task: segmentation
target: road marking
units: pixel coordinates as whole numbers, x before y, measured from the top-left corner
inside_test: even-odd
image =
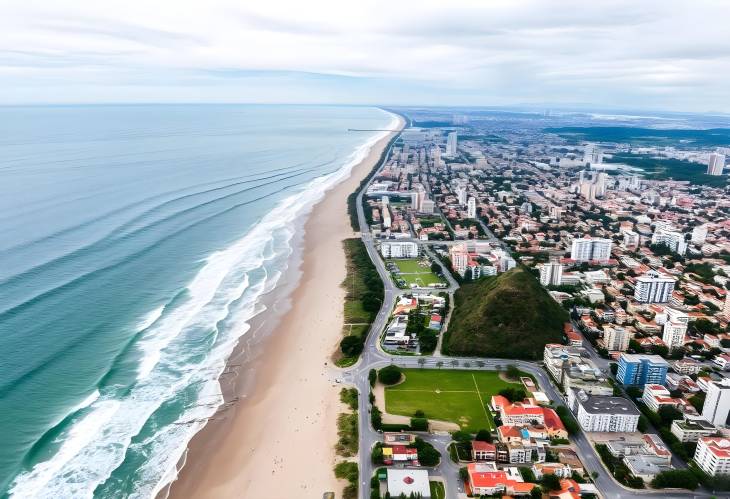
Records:
[[[474,374],[470,375],[472,376],[475,386],[480,402],[482,408],[485,414],[487,421],[491,426],[491,419],[486,409],[477,384]]]

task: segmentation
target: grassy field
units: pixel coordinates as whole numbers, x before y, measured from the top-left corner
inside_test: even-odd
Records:
[[[445,494],[445,490],[444,486],[442,482],[430,481],[430,490],[432,499],[445,499],[446,495]]]
[[[432,273],[428,265],[425,266],[418,263],[422,260],[416,259],[393,259],[387,261],[396,265],[400,272],[399,277],[406,281],[407,285],[415,284],[419,286],[426,287],[431,284],[435,284],[443,282],[439,277]]]
[[[417,410],[423,410],[427,418],[450,421],[460,425],[463,430],[475,432],[481,429],[494,429],[494,423],[487,406],[491,397],[504,388],[522,386],[518,383],[510,383],[502,380],[496,372],[463,370],[417,369],[405,369],[405,382],[385,389],[385,405],[387,413],[399,415],[412,416]]]

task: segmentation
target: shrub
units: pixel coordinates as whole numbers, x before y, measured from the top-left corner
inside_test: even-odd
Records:
[[[385,385],[393,385],[399,382],[402,376],[402,372],[400,368],[394,365],[389,365],[379,370],[378,375],[378,380]]]
[[[651,485],[654,488],[684,488],[692,490],[696,489],[699,484],[697,477],[690,470],[682,469],[662,471],[652,480]]]
[[[364,337],[354,335],[350,335],[343,338],[340,343],[340,349],[342,353],[346,356],[350,357],[354,357],[358,355],[363,351],[364,345]]]
[[[411,418],[410,423],[411,429],[414,431],[428,431],[429,425],[427,418]]]

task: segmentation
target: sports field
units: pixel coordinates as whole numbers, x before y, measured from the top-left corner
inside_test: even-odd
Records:
[[[387,261],[396,265],[400,272],[399,277],[406,281],[407,285],[415,284],[420,287],[426,287],[431,284],[435,284],[443,282],[438,276],[431,272],[429,265],[421,265],[419,259],[393,259]]]
[[[395,386],[387,387],[385,391],[385,402],[386,412],[398,415],[411,416],[420,409],[429,418],[453,422],[460,425],[463,430],[475,432],[481,429],[494,429],[494,423],[488,407],[491,396],[508,387],[521,387],[521,383],[510,383],[501,379],[497,372],[490,371],[430,369],[404,369],[405,381]]]

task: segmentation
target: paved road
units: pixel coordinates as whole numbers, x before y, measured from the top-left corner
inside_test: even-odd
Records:
[[[362,203],[364,193],[368,187],[369,181],[358,194],[356,204],[361,236],[370,257],[374,263],[384,284],[384,301],[369,331],[364,350],[358,363],[342,372],[342,382],[355,386],[359,391],[359,421],[360,435],[359,456],[360,476],[359,499],[367,499],[370,494],[369,482],[374,472],[370,457],[370,450],[375,443],[381,441],[382,435],[373,429],[370,423],[369,399],[370,387],[367,375],[371,369],[378,369],[390,364],[412,368],[441,366],[451,369],[477,369],[494,370],[512,364],[536,377],[542,390],[557,405],[564,405],[562,396],[545,371],[537,363],[515,360],[424,356],[416,357],[388,355],[378,347],[379,338],[386,325],[397,296],[408,291],[397,289],[377,252],[365,218]],[[598,473],[594,482],[605,498],[638,498],[649,495],[660,496],[671,499],[687,499],[691,497],[709,497],[709,494],[659,491],[653,492],[627,490],[615,482],[601,463],[594,449],[582,431],[577,435],[570,437],[587,471]],[[450,437],[424,434],[423,437],[442,452],[442,463],[431,472],[444,478],[448,499],[462,497],[458,475],[458,466],[451,462],[445,448]],[[455,289],[456,284],[451,277],[449,281],[451,290]],[[394,141],[392,141],[384,158],[388,158]],[[447,279],[452,276],[446,271]],[[383,168],[384,160],[378,167]]]

